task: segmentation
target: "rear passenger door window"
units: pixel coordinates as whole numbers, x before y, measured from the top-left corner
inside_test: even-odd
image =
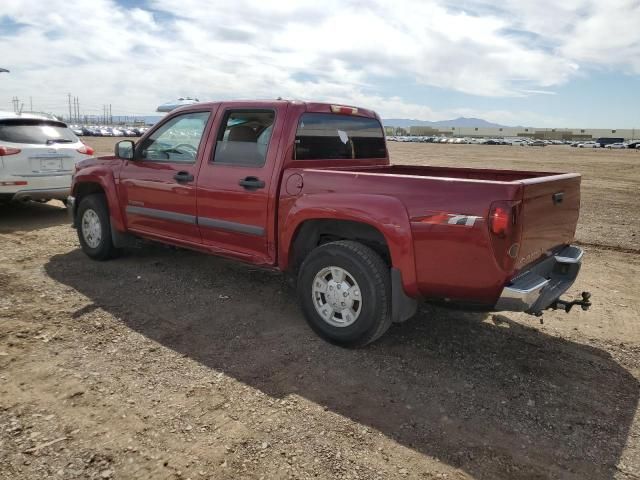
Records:
[[[213,164],[244,166],[249,167],[260,167],[264,166],[275,117],[275,112],[271,110],[234,110],[226,112],[216,139],[216,144],[213,157]]]

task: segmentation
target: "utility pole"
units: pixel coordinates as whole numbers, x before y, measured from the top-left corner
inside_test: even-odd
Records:
[[[30,103],[30,111],[33,112],[33,105],[32,98],[30,95],[29,99]]]
[[[73,121],[72,120],[72,114],[71,99],[71,95],[72,94],[68,93],[68,99],[69,117],[69,122]]]
[[[14,113],[19,114],[23,113],[22,112],[24,107],[24,103],[23,102],[21,103],[19,98],[15,95],[12,99],[13,109],[14,109]]]
[[[111,104],[109,104],[109,123],[112,124],[113,124],[113,120],[112,113]]]

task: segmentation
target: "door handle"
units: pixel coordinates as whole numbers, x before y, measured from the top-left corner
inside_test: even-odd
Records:
[[[254,190],[261,189],[265,187],[265,182],[254,176],[249,176],[239,181],[239,185],[243,187],[248,190]]]
[[[194,180],[194,176],[188,172],[186,171],[179,171],[174,175],[174,179],[178,182],[180,183],[185,182],[189,182]]]

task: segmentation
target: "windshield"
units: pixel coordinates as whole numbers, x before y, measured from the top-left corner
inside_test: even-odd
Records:
[[[30,144],[49,145],[57,143],[74,143],[79,141],[75,134],[62,122],[40,119],[5,119],[0,121],[0,141],[24,144]]]

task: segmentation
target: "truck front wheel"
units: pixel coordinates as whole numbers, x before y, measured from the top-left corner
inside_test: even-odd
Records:
[[[93,194],[83,197],[79,204],[77,211],[76,222],[79,241],[85,254],[91,258],[97,260],[106,260],[115,256],[117,251],[114,247],[112,242],[109,213],[105,196],[102,194]]]
[[[365,345],[374,341],[387,331],[391,323],[391,293],[389,268],[378,254],[369,247],[354,241],[336,241],[319,246],[309,254],[300,267],[298,282],[298,297],[307,321],[314,331],[329,342],[345,347],[356,347]]]

